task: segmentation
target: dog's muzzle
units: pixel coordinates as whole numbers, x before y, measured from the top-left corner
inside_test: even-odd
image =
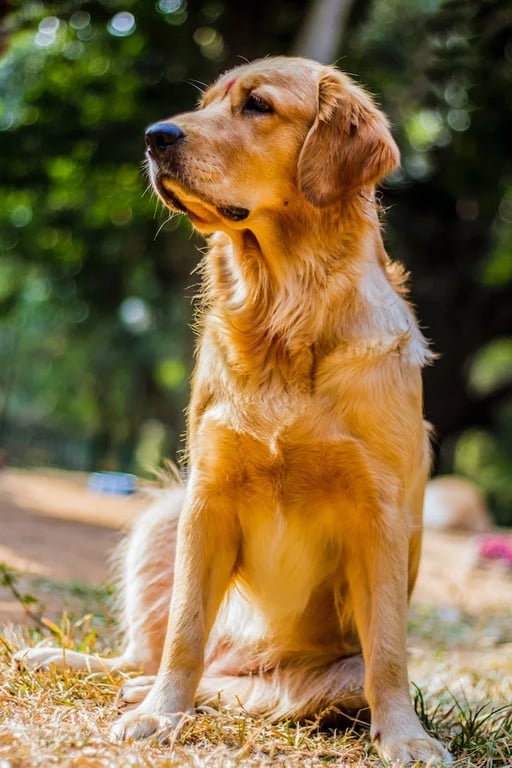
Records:
[[[148,127],[145,133],[145,139],[148,155],[160,165],[169,165],[172,153],[178,144],[185,138],[185,134],[179,126],[171,122],[159,122]],[[234,222],[244,221],[249,215],[249,209],[235,206],[215,204],[218,211],[224,218]],[[177,210],[187,213],[186,209],[176,195],[171,193],[166,189],[166,199]]]

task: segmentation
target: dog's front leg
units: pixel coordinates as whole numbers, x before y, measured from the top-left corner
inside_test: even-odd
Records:
[[[191,482],[179,523],[174,586],[165,643],[159,671],[152,687],[143,703],[114,723],[112,734],[115,739],[139,739],[155,736],[164,742],[184,717],[194,712],[194,697],[203,669],[205,644],[234,569],[239,548],[239,530],[238,521],[227,500],[220,492],[208,497],[194,490]]]
[[[414,711],[409,691],[406,657],[408,554],[409,548],[407,525],[398,510],[382,510],[367,512],[362,523],[364,530],[352,531],[348,550],[349,554],[348,575],[353,607],[365,662],[365,693],[371,712],[371,735],[377,749],[383,758],[395,765],[406,765],[410,763],[451,764],[450,755],[441,743],[426,734]]]

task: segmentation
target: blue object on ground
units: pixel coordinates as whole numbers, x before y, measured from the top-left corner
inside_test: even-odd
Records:
[[[137,486],[137,479],[135,475],[127,473],[115,472],[94,472],[89,477],[87,485],[88,489],[92,492],[121,495],[129,495],[135,493]]]

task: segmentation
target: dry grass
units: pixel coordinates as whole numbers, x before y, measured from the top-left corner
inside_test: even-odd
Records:
[[[334,765],[361,766],[382,765],[370,746],[366,724],[356,723],[344,730],[320,729],[318,723],[269,725],[240,714],[220,712],[215,716],[198,715],[168,747],[151,742],[118,744],[109,742],[109,727],[115,715],[115,696],[121,681],[119,676],[80,674],[55,669],[48,672],[17,672],[10,663],[15,650],[43,641],[90,652],[109,652],[115,644],[115,634],[108,607],[108,593],[75,589],[74,604],[96,602],[95,613],[73,621],[65,612],[58,624],[47,621],[45,628],[7,627],[0,633],[0,768],[99,767],[118,768],[200,766],[229,768],[237,766],[286,766],[292,768]],[[417,709],[427,728],[452,746],[456,766],[512,767],[512,664],[507,623],[500,629],[499,643],[490,648],[488,640],[482,641],[481,621],[461,620],[448,622],[448,628],[431,608],[415,608],[412,623],[412,666],[415,679],[422,685],[413,691]],[[464,643],[454,643],[458,631],[463,633]]]

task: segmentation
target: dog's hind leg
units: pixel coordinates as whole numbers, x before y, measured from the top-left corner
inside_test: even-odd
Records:
[[[185,489],[178,485],[169,491],[164,492],[159,500],[137,519],[131,532],[121,546],[117,556],[121,596],[121,625],[125,635],[125,648],[121,655],[109,658],[96,656],[60,648],[40,647],[20,651],[14,657],[14,663],[21,668],[46,669],[53,665],[92,672],[119,670],[141,670],[151,675],[158,669],[166,631],[173,580],[177,522]]]

